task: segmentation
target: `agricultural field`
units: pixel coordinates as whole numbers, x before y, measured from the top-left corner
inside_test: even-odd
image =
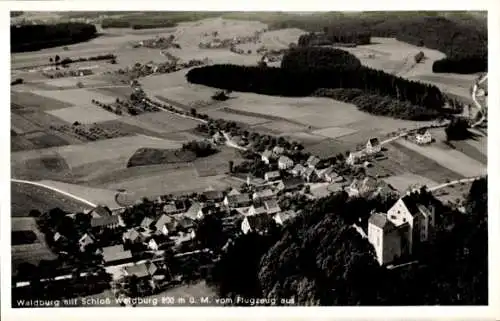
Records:
[[[26,239],[22,244],[12,244],[11,248],[12,260],[12,270],[14,275],[18,265],[25,262],[37,265],[42,260],[54,260],[58,257],[50,250],[45,242],[45,237],[37,228],[34,218],[28,217],[16,217],[12,219],[12,226],[11,228],[13,236],[20,241],[27,236],[28,237],[32,238],[28,243]]]
[[[15,218],[28,216],[30,211],[34,209],[38,210],[42,212],[47,211],[53,208],[58,207],[66,211],[71,212],[82,211],[90,208],[88,205],[56,192],[42,187],[21,183],[12,182],[11,185],[11,216]]]
[[[407,172],[402,174],[389,177],[384,179],[385,182],[389,184],[402,194],[407,191],[409,187],[416,186],[423,186],[432,187],[438,185],[443,182],[436,182],[429,178]]]
[[[197,158],[193,163],[199,177],[206,177],[210,176],[223,175],[229,173],[229,161],[232,160],[235,166],[244,161],[244,160],[241,156],[239,151],[228,147],[221,147],[219,152],[215,154],[205,157],[201,158]]]
[[[61,119],[66,122],[71,124],[77,122],[84,124],[90,124],[118,119],[120,117],[115,114],[97,106],[81,105],[50,111],[48,113]]]

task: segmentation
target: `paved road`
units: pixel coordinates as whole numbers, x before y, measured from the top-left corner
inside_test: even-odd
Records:
[[[464,183],[472,182],[481,178],[483,176],[475,176],[477,177],[473,177],[456,180],[446,183],[441,184],[433,187],[429,188],[429,191],[433,192],[434,191],[453,185],[457,184]]]

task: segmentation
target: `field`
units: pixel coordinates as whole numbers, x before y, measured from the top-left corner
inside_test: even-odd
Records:
[[[97,106],[76,106],[72,107],[50,111],[49,113],[71,124],[77,122],[84,124],[89,124],[118,119],[118,116],[111,112],[105,110]]]
[[[402,193],[406,191],[409,187],[417,185],[431,187],[438,185],[440,184],[426,177],[421,176],[410,173],[404,173],[399,175],[395,175],[384,179],[384,181],[388,183],[398,191]]]
[[[193,152],[189,151],[179,150],[159,149],[141,148],[134,153],[127,163],[127,167],[143,166],[163,164],[182,163],[190,162],[195,160],[196,156]]]
[[[57,207],[70,212],[82,211],[89,208],[87,205],[48,189],[32,185],[21,183],[11,183],[11,216],[16,218],[19,217],[24,217],[28,216],[30,211],[34,209],[38,210],[42,212],[47,211],[53,208]]]
[[[13,241],[25,241],[21,244],[12,244],[11,248],[12,260],[12,267],[13,275],[17,274],[16,270],[18,265],[22,263],[30,263],[36,265],[42,260],[55,260],[57,257],[47,246],[45,242],[44,235],[39,231],[33,218],[25,217],[23,218],[17,217],[12,220],[12,231]],[[30,235],[33,239],[28,242],[19,238],[22,235],[26,236]]]

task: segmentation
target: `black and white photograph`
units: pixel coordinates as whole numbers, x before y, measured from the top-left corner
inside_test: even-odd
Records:
[[[488,281],[488,22],[488,10],[437,11],[203,11],[100,11],[93,11],[90,0],[87,11],[10,10],[10,223],[10,249],[10,305],[13,310],[44,308],[243,307],[323,307],[488,306],[490,301]]]

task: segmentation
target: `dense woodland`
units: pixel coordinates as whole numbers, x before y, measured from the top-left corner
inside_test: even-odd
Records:
[[[377,70],[361,66],[358,59],[352,55],[339,49],[323,48],[300,48],[289,52],[284,56],[281,68],[256,66],[218,65],[204,66],[190,70],[186,75],[188,82],[206,85],[229,90],[279,96],[293,96],[297,97],[314,95],[331,96],[347,102],[353,102],[356,98],[356,103],[360,109],[379,115],[388,115],[400,118],[421,120],[429,119],[438,115],[445,103],[445,98],[439,89],[435,86],[408,80]],[[323,88],[348,88],[350,91],[317,91]],[[375,105],[366,103],[372,98],[379,103]],[[395,104],[395,102],[404,102],[404,104]]]
[[[441,51],[447,55],[447,57],[434,63],[433,72],[473,73],[487,71],[487,27],[485,21],[464,17],[451,16],[447,17],[430,15],[429,13],[420,15],[416,14],[410,16],[396,13],[374,14],[370,15],[352,16],[344,16],[333,19],[325,19],[317,21],[311,21],[308,26],[303,19],[296,22],[297,26],[312,32],[322,32],[315,34],[311,33],[300,37],[298,42],[299,46],[323,45],[337,43],[347,43],[368,44],[371,37],[393,37],[404,42]]]
[[[41,49],[72,44],[89,40],[97,36],[97,31],[95,26],[91,24],[81,23],[61,23],[57,24],[18,25],[11,25],[10,29],[11,33],[11,52],[19,52],[41,50]]]
[[[476,305],[487,304],[487,252],[487,179],[482,179],[473,183],[466,201],[466,213],[459,212],[433,198],[432,194],[424,190],[418,195],[412,196],[437,207],[437,237],[435,245],[419,254],[419,263],[392,270],[388,270],[379,266],[375,259],[373,247],[352,228],[351,224],[361,219],[361,225],[366,229],[366,221],[372,209],[383,211],[393,204],[394,200],[380,199],[369,201],[362,199],[350,199],[343,193],[337,193],[316,201],[303,209],[304,213],[287,224],[282,233],[263,236],[251,234],[241,236],[234,241],[215,266],[209,281],[223,297],[239,295],[245,297],[286,298],[295,297],[295,304],[308,305],[443,305],[466,304]],[[238,271],[237,277],[229,277],[231,271]]]

